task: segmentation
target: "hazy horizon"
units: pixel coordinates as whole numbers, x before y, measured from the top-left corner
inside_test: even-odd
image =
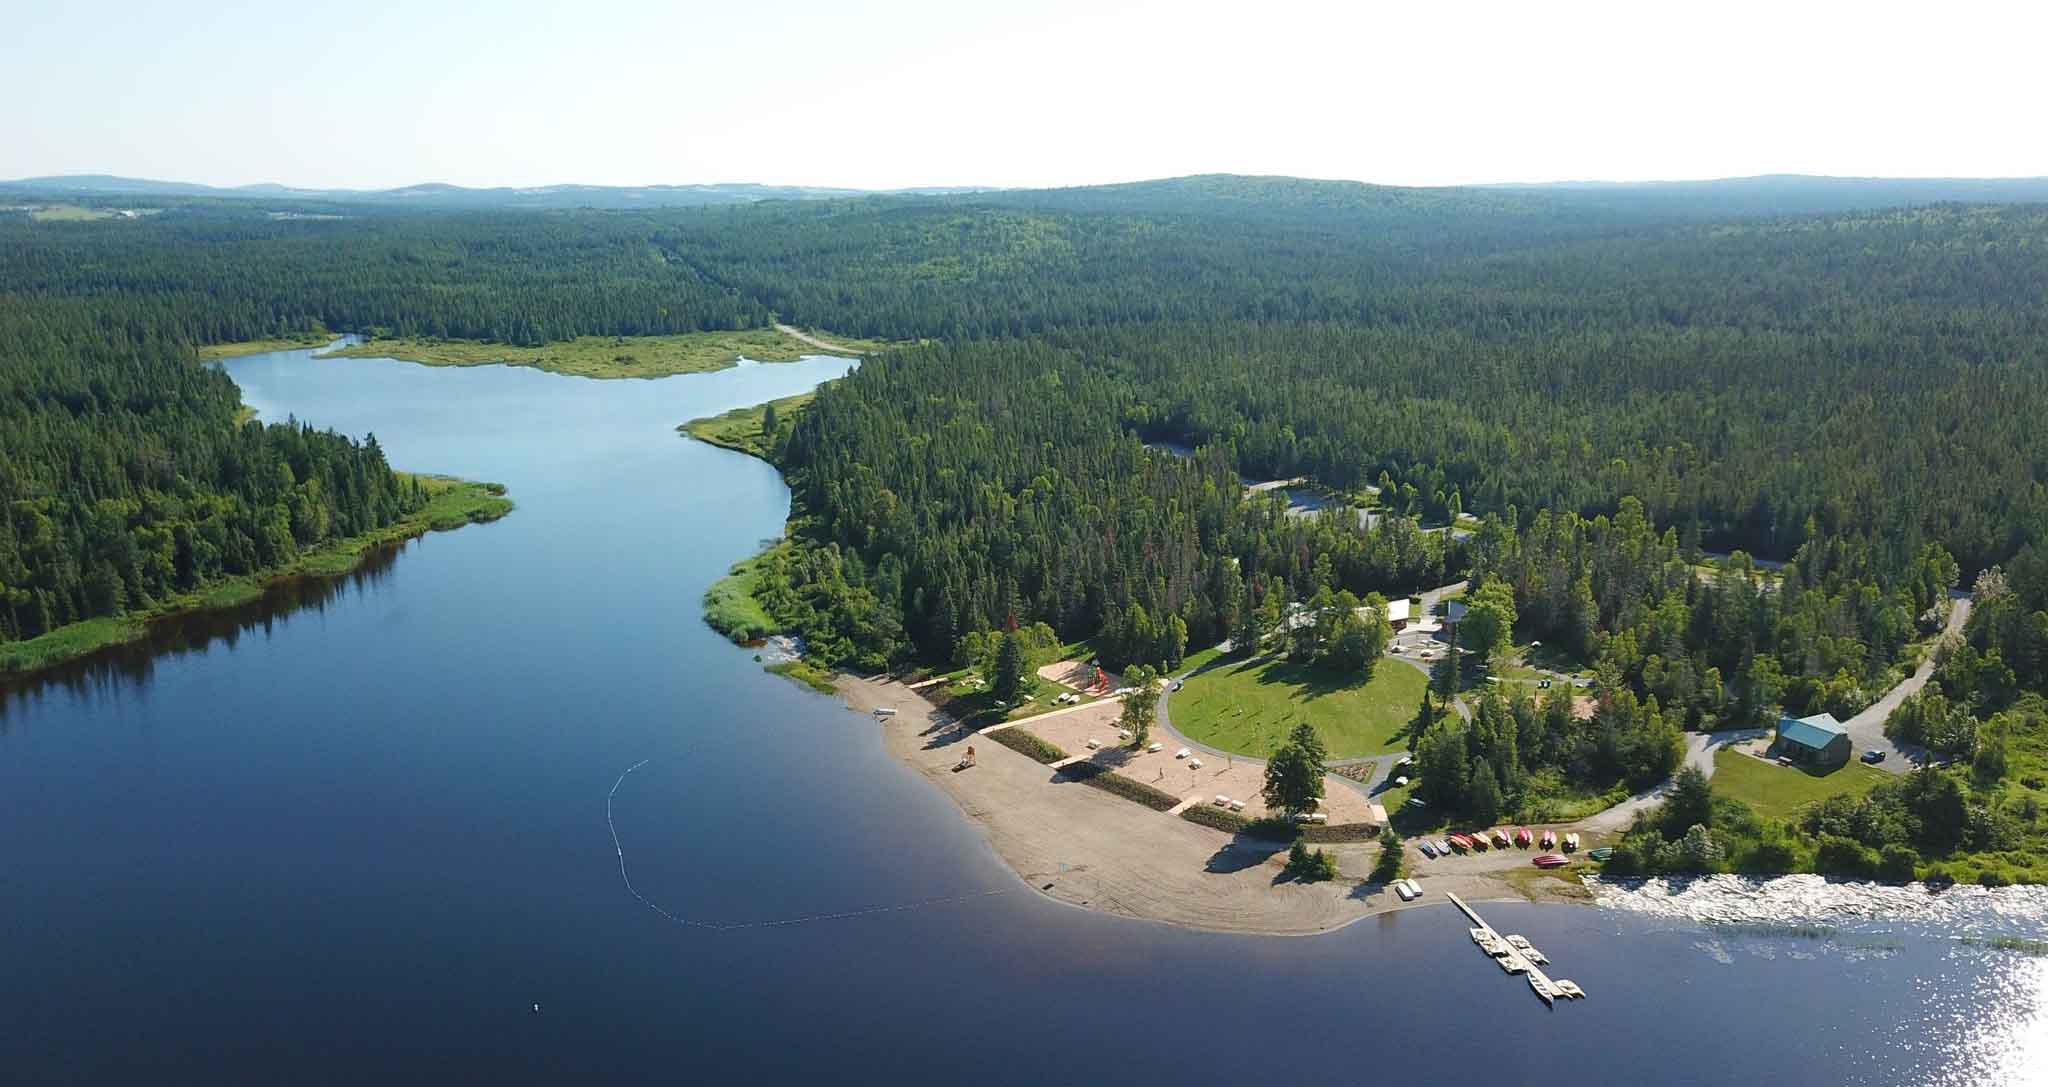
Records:
[[[111,10],[47,5],[17,14],[0,54],[0,89],[25,106],[0,127],[0,178],[101,174],[231,187],[267,183],[317,189],[381,189],[434,182],[470,187],[756,183],[874,190],[919,187],[1041,188],[1227,172],[1428,186],[1719,179],[1774,174],[1898,178],[2032,178],[2048,175],[2048,148],[2023,138],[2036,97],[2030,51],[2048,15],[1973,2],[1898,16],[1743,3],[1680,11],[1598,2],[1564,14],[1529,6],[1471,5],[1454,12],[1268,5],[1255,20],[1144,0],[989,8],[908,0],[857,9],[810,0],[767,0],[747,8],[618,0],[566,9],[529,0],[504,0],[483,21],[450,4],[352,0],[317,10],[180,9],[116,0]]]
[[[230,183],[203,182],[181,177],[148,177],[103,170],[0,177],[0,185],[85,178],[106,178],[140,182],[198,185],[229,191],[275,185],[288,191],[316,193],[372,193],[439,185],[479,190],[535,191],[573,187],[634,189],[757,186],[768,188],[832,189],[877,193],[947,189],[994,191],[1063,187],[1101,187],[1207,176],[1285,177],[1303,181],[1417,188],[1449,188],[1690,185],[1779,178],[1839,181],[1937,181],[1992,182],[2048,181],[2048,174],[2030,175],[1977,176],[1942,173],[1919,175],[1829,175],[1768,171],[1757,174],[1720,176],[1625,179],[1580,177],[1532,180],[1509,179],[1425,185],[1405,185],[1366,178],[1320,178],[1278,174],[1252,175],[1216,170],[1169,176],[1114,178],[1055,186],[974,185],[970,184],[929,185],[911,184],[878,190],[828,181],[785,181],[745,179],[675,180],[600,183],[578,180],[539,182],[484,182],[466,184],[430,179],[373,187],[304,184],[272,178]]]

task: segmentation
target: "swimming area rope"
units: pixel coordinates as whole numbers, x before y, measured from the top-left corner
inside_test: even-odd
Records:
[[[613,816],[613,800],[628,776],[653,761],[644,759],[625,770],[615,782],[606,799],[606,820],[617,857],[622,881],[633,898],[666,920],[682,926],[719,932],[784,927],[895,912],[904,912],[935,906],[996,897],[1010,893],[1009,888],[920,900],[904,903],[777,919],[725,922],[692,919],[677,915],[643,895],[633,884]]]

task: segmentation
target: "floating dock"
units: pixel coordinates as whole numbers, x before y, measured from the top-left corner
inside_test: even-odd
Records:
[[[1520,935],[1501,936],[1469,905],[1454,893],[1446,892],[1446,897],[1471,919],[1475,927],[1469,930],[1473,942],[1508,974],[1525,974],[1533,992],[1549,1006],[1558,998],[1574,999],[1584,997],[1585,993],[1577,984],[1567,979],[1552,979],[1538,967],[1550,961]]]

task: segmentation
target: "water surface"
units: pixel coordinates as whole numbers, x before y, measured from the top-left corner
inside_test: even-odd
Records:
[[[946,798],[887,757],[872,722],[760,669],[700,623],[697,600],[709,582],[781,529],[789,495],[767,465],[676,436],[677,422],[808,388],[849,365],[823,359],[653,381],[594,382],[519,368],[434,368],[288,352],[228,364],[254,406],[379,439],[396,466],[504,481],[520,508],[503,522],[427,537],[355,577],[172,632],[152,656],[116,655],[0,702],[0,893],[8,982],[0,991],[0,1062],[11,1082],[815,1082],[986,1083],[1513,1082],[1567,1075],[1573,1084],[2022,1082],[2048,1064],[2048,962],[1901,926],[1812,937],[1614,910],[1505,903],[1484,908],[1492,922],[1533,939],[1591,999],[1549,1012],[1475,953],[1454,910],[1417,909],[1314,938],[1225,937],[1106,917],[1053,903],[1024,889]],[[948,899],[936,905],[792,925],[719,931],[678,925],[636,902],[621,883],[605,803],[623,770],[645,761],[613,798],[615,823],[640,891],[678,917],[730,925]]]

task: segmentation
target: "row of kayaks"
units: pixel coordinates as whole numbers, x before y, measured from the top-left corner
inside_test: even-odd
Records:
[[[1491,848],[1505,849],[1512,845],[1526,849],[1539,840],[1527,827],[1520,827],[1511,833],[1505,829],[1468,833],[1452,834],[1442,839],[1422,841],[1419,846],[1426,856],[1432,857],[1467,852],[1483,852]],[[1554,831],[1545,828],[1540,835],[1540,845],[1546,852],[1555,849],[1561,844],[1564,851],[1570,852],[1579,849],[1580,839],[1576,832],[1567,833],[1560,838]]]

